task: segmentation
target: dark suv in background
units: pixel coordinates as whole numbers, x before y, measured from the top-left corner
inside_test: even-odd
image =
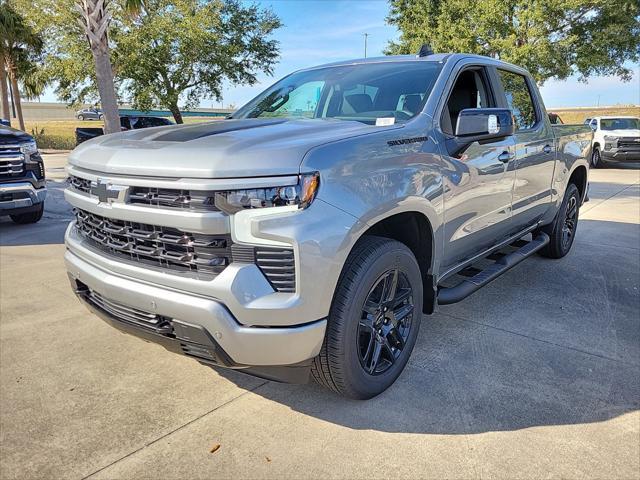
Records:
[[[46,194],[45,177],[45,170],[43,160],[39,153],[34,138],[24,132],[0,124],[0,215],[9,215],[14,222],[19,224],[32,223],[39,221],[43,213]]]

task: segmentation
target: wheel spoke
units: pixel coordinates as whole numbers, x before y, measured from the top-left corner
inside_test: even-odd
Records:
[[[372,352],[373,347],[376,342],[375,341],[375,335],[373,331],[372,331],[369,336],[369,340],[366,351],[362,358],[366,365],[370,356]]]
[[[383,290],[381,298],[383,303],[391,302],[394,298],[396,294],[398,278],[398,270],[396,269],[385,277],[384,281]]]
[[[382,343],[374,339],[373,346],[373,351],[371,357],[371,361],[369,364],[369,373],[372,374],[374,373],[380,359],[382,350]]]
[[[400,333],[397,329],[396,327],[389,332],[389,336],[391,336],[394,345],[393,345],[397,350],[399,352],[403,350],[405,345],[405,343],[404,339]]]
[[[411,297],[413,291],[409,288],[402,288],[404,289],[400,289],[393,300],[392,304],[392,308],[395,310],[400,304],[402,304]]]
[[[368,314],[365,318],[360,319],[359,324],[362,327],[368,330],[373,331],[374,327],[373,325],[374,321],[374,317]]]
[[[396,328],[408,315],[412,313],[414,308],[412,304],[405,304],[407,305],[403,305],[397,309],[394,313],[395,320],[396,320],[395,324]]]
[[[363,307],[363,310],[368,314],[374,316],[376,315],[380,306],[380,304],[367,299]]]

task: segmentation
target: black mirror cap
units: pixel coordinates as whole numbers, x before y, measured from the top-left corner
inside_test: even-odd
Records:
[[[464,109],[459,114],[456,126],[456,137],[471,142],[477,141],[481,143],[497,140],[513,135],[514,131],[514,125],[513,116],[511,110],[502,108],[482,108],[480,109]]]

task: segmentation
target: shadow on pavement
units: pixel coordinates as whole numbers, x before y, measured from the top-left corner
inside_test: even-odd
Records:
[[[532,257],[461,303],[439,309],[440,313],[423,317],[418,340],[407,367],[397,382],[379,397],[364,402],[345,400],[317,385],[287,385],[270,382],[252,392],[269,400],[281,403],[296,411],[350,428],[388,432],[443,434],[471,434],[495,431],[510,431],[532,427],[579,424],[605,421],[640,409],[640,251],[610,247],[604,237],[597,248],[577,241],[570,255],[560,260]],[[588,232],[593,239],[613,231],[632,246],[640,247],[638,224],[586,220],[579,225],[578,235]],[[233,381],[237,375],[218,368],[219,374]]]

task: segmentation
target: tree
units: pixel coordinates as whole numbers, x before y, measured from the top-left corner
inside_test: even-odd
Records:
[[[0,59],[2,64],[0,68],[6,68],[7,75],[13,91],[13,101],[18,118],[19,128],[23,130],[25,129],[20,96],[19,80],[21,71],[24,72],[30,69],[34,58],[41,54],[43,47],[43,42],[41,38],[17,11],[13,7],[7,0],[0,2]],[[4,111],[7,102],[4,97],[2,101]],[[0,83],[4,80],[0,74]],[[6,87],[1,90],[6,90]]]
[[[143,14],[133,18],[125,19],[125,28],[117,35],[118,53],[118,74],[124,79],[123,88],[128,92],[135,107],[144,110],[159,106],[169,109],[177,123],[182,123],[180,104],[187,109],[196,106],[203,97],[220,99],[223,81],[233,84],[255,84],[257,71],[270,74],[279,54],[277,41],[268,38],[272,32],[281,26],[280,20],[269,9],[262,9],[255,5],[246,6],[237,0],[146,0]]]
[[[105,133],[113,133],[121,131],[118,109],[118,105],[110,56],[108,29],[111,17],[108,10],[109,0],[77,0],[76,6],[81,15],[81,24],[84,29],[94,59],[96,84],[99,92],[105,125]],[[130,9],[141,8],[141,1],[130,2]]]
[[[577,73],[583,80],[594,75],[615,75],[628,82],[633,74],[624,62],[637,62],[640,57],[640,4],[635,0],[482,0],[390,0],[391,11],[386,21],[399,28],[401,35],[398,42],[390,42],[386,54],[416,53],[424,42],[430,44],[435,52],[464,52],[492,56],[527,68],[540,84],[550,78],[563,79]]]

